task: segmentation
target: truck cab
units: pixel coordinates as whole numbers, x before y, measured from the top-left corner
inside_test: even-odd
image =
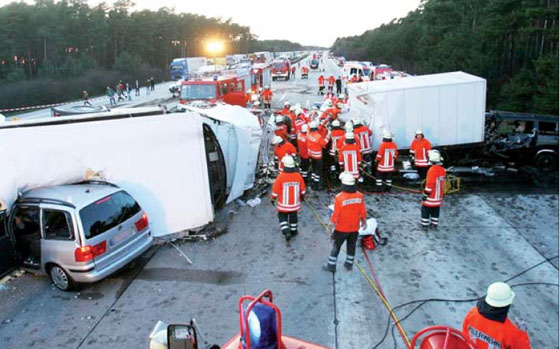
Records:
[[[289,80],[290,78],[290,64],[288,59],[285,59],[281,60],[277,60],[272,63],[272,79],[273,81],[279,78],[284,78],[282,79]]]
[[[214,78],[214,77],[201,80],[191,81],[184,81],[181,86],[180,97],[179,103],[183,104],[194,101],[205,101],[209,103],[215,103],[221,101],[233,105],[237,105],[245,107],[246,103],[246,98],[245,94],[246,82],[244,79],[240,79],[236,76],[222,76]]]

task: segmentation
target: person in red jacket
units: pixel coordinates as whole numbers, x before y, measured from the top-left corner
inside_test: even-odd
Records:
[[[319,78],[318,76],[319,93],[317,94],[322,95],[323,95],[324,91],[325,83],[325,79],[323,75],[324,74],[320,74]]]
[[[333,75],[330,75],[328,79],[328,91],[331,93],[333,93],[333,89],[335,81],[336,80]]]
[[[277,208],[281,231],[287,241],[298,234],[298,223],[297,212],[299,211],[306,192],[306,187],[302,176],[297,172],[293,156],[286,155],[282,160],[284,171],[276,179],[273,186],[271,196],[271,203]]]
[[[263,105],[264,103],[264,109],[266,109],[270,110],[271,108],[271,104],[273,96],[273,93],[268,85],[267,85],[262,93]]]
[[[312,121],[310,127],[310,131],[307,136],[307,147],[308,153],[311,159],[311,163],[313,168],[313,171],[311,175],[312,183],[312,188],[316,190],[321,189],[322,183],[321,177],[323,165],[323,149],[326,147],[327,143],[325,139],[321,134],[319,130],[319,123],[316,121]]]
[[[351,173],[355,179],[361,182],[363,180],[360,174],[360,166],[362,159],[360,149],[355,139],[354,133],[349,132],[345,134],[345,141],[343,145],[338,150],[338,157],[340,166],[343,172]]]
[[[337,261],[341,246],[346,241],[347,256],[344,265],[347,270],[352,270],[354,260],[356,244],[360,227],[367,229],[365,203],[363,194],[357,191],[354,175],[344,172],[339,176],[342,184],[341,193],[337,194],[334,201],[334,210],[328,226],[333,235],[331,235],[333,242],[331,252],[327,264],[323,265],[323,269],[335,273]]]
[[[442,203],[444,195],[445,185],[446,171],[441,165],[442,159],[438,150],[431,150],[428,155],[430,164],[432,165],[427,172],[426,183],[422,197],[421,220],[421,225],[424,230],[427,230],[431,224],[434,229],[437,229],[439,223],[440,207]]]
[[[283,164],[281,161],[285,155],[296,156],[296,151],[295,147],[280,136],[274,136],[273,140],[273,144],[275,145],[274,153],[275,157],[275,163],[277,164],[277,168],[279,172],[283,172]]]
[[[428,152],[432,149],[431,144],[424,136],[422,130],[416,130],[415,137],[410,147],[410,154],[412,158],[413,163],[417,171],[421,181],[425,180],[428,169]]]
[[[338,171],[337,166],[339,162],[337,156],[338,146],[340,141],[344,139],[345,132],[341,125],[339,120],[335,120],[331,122],[331,130],[330,141],[328,145],[329,154],[330,158],[330,166],[329,171],[331,176],[335,176]]]
[[[473,341],[476,349],[489,349],[493,348],[510,349],[531,349],[528,333],[520,329],[508,319],[508,312],[515,295],[510,286],[502,282],[495,282],[488,287],[487,294],[485,298],[478,301],[477,305],[468,312],[463,323],[463,333]]]
[[[354,119],[354,129],[353,131],[359,141],[359,145],[363,160],[363,162],[366,167],[368,174],[371,170],[371,166],[373,154],[372,137],[372,132],[370,128],[362,124],[362,121],[359,119]]]
[[[300,159],[300,172],[303,178],[306,183],[308,182],[308,172],[310,164],[310,160],[307,148],[307,139],[308,125],[304,124],[301,128],[301,132],[298,133],[297,138],[297,142],[298,146],[297,148]]]
[[[287,102],[284,102],[284,106],[281,112],[282,115],[288,115],[291,107],[291,105],[289,101],[285,101]]]
[[[285,117],[282,115],[277,115],[275,118],[275,122],[276,128],[275,126],[274,134],[283,138],[286,142],[289,138],[289,131],[287,126],[285,122]]]
[[[392,180],[391,176],[395,169],[395,162],[398,156],[398,152],[396,144],[392,140],[392,134],[384,130],[382,142],[380,145],[375,159],[377,163],[376,186],[378,191],[382,191],[382,186],[385,185],[385,191],[389,192],[392,186]]]

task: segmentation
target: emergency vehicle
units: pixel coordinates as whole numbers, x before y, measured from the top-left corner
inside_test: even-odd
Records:
[[[260,88],[264,88],[264,86],[271,86],[272,76],[272,66],[267,63],[261,63],[257,64],[253,64],[251,72],[251,88],[256,91]]]
[[[361,76],[362,81],[370,81],[373,74],[373,69],[368,66],[356,61],[349,61],[344,64],[342,71],[342,81],[351,81],[353,74],[359,79]]]
[[[393,71],[392,66],[384,64],[380,64],[374,67],[374,80],[382,80],[391,79],[391,74]]]
[[[209,103],[215,103],[221,101],[233,105],[246,106],[246,98],[245,91],[252,87],[254,78],[253,69],[243,68],[233,70],[223,71],[214,75],[195,80],[191,80],[182,82],[181,87],[179,103],[184,104],[193,101],[205,101]]]
[[[281,60],[275,60],[272,64],[272,79],[273,81],[279,78],[284,78],[282,79],[289,80],[290,78],[290,69],[291,69],[289,60],[288,59],[285,59]]]

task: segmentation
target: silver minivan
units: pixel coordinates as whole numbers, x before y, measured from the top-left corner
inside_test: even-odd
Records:
[[[70,290],[78,283],[91,283],[102,279],[119,270],[151,247],[153,241],[147,215],[131,195],[114,184],[103,182],[90,181],[78,184],[55,186],[33,189],[20,196],[11,209],[8,221],[8,232],[15,243],[16,251],[25,269],[43,272],[50,276],[55,286],[64,291]]]

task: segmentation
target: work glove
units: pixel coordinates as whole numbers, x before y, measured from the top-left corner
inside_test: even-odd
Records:
[[[422,201],[426,201],[428,197],[428,195],[426,194],[422,194]]]

